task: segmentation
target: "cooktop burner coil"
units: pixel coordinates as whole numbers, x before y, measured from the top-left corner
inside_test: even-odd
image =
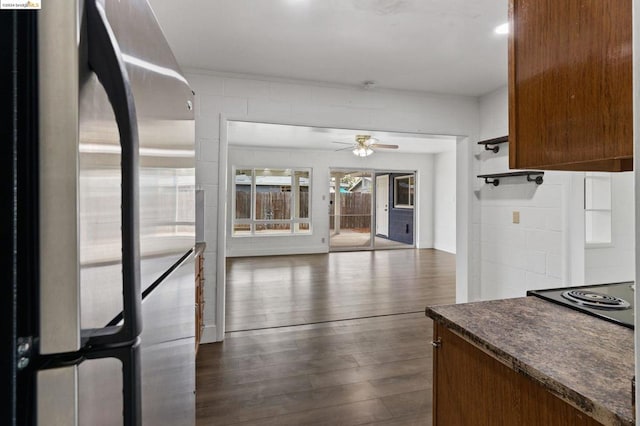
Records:
[[[589,290],[570,290],[562,293],[562,297],[569,300],[582,305],[594,308],[616,310],[628,309],[630,307],[630,303],[623,299],[609,295]]]

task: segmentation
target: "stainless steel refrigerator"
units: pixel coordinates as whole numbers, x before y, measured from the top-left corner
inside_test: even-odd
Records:
[[[11,393],[11,406],[0,423],[19,425],[191,425],[195,423],[194,295],[195,171],[193,94],[176,61],[146,0],[46,0],[39,11],[1,11],[2,67],[3,88],[2,111],[12,119],[3,131],[3,173],[13,179],[1,188],[8,202],[3,223],[3,263],[12,284],[3,290],[4,319],[12,320],[3,347],[3,376]]]

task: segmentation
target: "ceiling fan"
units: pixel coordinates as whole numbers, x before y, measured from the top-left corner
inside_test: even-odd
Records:
[[[335,141],[333,143],[341,144],[350,146],[335,151],[340,151],[350,149],[354,155],[361,157],[365,157],[370,155],[374,153],[376,149],[398,149],[398,145],[384,144],[378,143],[377,139],[372,137],[369,135],[355,135],[355,143],[350,143]]]

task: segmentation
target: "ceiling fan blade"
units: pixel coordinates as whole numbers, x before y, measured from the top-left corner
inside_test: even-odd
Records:
[[[331,141],[331,143],[346,145],[348,145],[353,146],[354,144],[355,143],[351,143],[336,141]]]
[[[351,150],[356,149],[352,146],[348,146],[350,147],[341,148],[333,151],[335,152],[349,150]]]
[[[371,148],[375,148],[390,149],[398,149],[399,146],[397,145],[385,144],[373,144],[368,146]]]

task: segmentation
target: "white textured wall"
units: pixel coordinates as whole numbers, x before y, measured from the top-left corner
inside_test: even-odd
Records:
[[[231,204],[228,205],[227,224],[227,256],[247,256],[276,254],[315,253],[328,252],[329,224],[329,168],[349,168],[408,171],[417,171],[416,222],[416,245],[420,248],[432,248],[434,240],[434,230],[433,205],[434,201],[433,162],[434,155],[424,155],[376,152],[373,156],[362,158],[355,157],[349,150],[338,152],[295,150],[260,149],[235,146],[229,146],[229,183],[232,178],[232,166],[283,168],[299,167],[312,169],[311,206],[311,214],[313,231],[312,235],[240,237],[231,237]],[[228,188],[230,198],[232,189]]]
[[[434,248],[456,254],[456,152],[445,152],[435,155],[434,160],[434,199],[433,203],[434,209]]]
[[[627,281],[635,280],[635,216],[634,177],[632,172],[612,174],[612,244],[601,247],[588,247],[585,252],[586,283],[590,284]]]
[[[633,280],[635,271],[633,173],[612,174],[612,229],[613,243],[605,246],[584,248],[584,212],[583,208],[584,172],[545,172],[544,183],[540,186],[524,182],[523,178],[502,181],[500,186],[494,187],[477,182],[475,202],[479,205],[473,223],[473,264],[480,270],[481,299],[523,296],[528,289],[590,284]],[[505,87],[484,96],[480,100],[480,138],[485,139],[506,135],[508,131],[508,107],[507,88]],[[499,154],[484,152],[478,147],[474,158],[476,171],[480,173],[496,173],[508,171],[508,146],[501,145]],[[512,211],[520,211],[520,224],[512,224]]]
[[[570,272],[566,259],[569,255],[568,217],[574,205],[570,199],[571,173],[563,172],[545,172],[544,183],[539,186],[522,178],[503,179],[498,187],[486,184],[478,178],[475,185],[476,214],[473,219],[474,265],[479,271],[481,299],[489,299],[524,296],[527,289],[556,287],[568,284]],[[480,98],[480,140],[508,135],[508,89],[504,87]],[[498,154],[485,150],[480,146],[476,147],[474,158],[476,173],[493,173],[508,172],[508,144],[502,144]],[[520,213],[520,224],[512,224],[512,214],[515,210]]]
[[[466,136],[476,141],[478,130],[478,107],[477,98],[384,90],[367,91],[356,87],[343,87],[317,83],[284,81],[275,79],[228,75],[192,70],[186,74],[196,94],[197,184],[205,190],[206,202],[205,238],[207,242],[205,272],[205,331],[203,342],[216,340],[216,326],[215,297],[217,284],[216,261],[221,254],[217,253],[218,175],[219,168],[220,114],[234,119],[285,124],[295,124],[326,127],[339,127]],[[467,283],[467,232],[457,235],[458,269],[457,287],[458,301],[464,301],[474,290],[474,283]],[[471,180],[468,173],[469,164],[465,164],[464,168],[457,168],[462,178],[458,180],[458,204],[464,207],[457,212],[459,228],[467,229],[468,210],[471,206],[469,191]],[[458,161],[468,162],[470,148],[461,137],[458,143]]]

